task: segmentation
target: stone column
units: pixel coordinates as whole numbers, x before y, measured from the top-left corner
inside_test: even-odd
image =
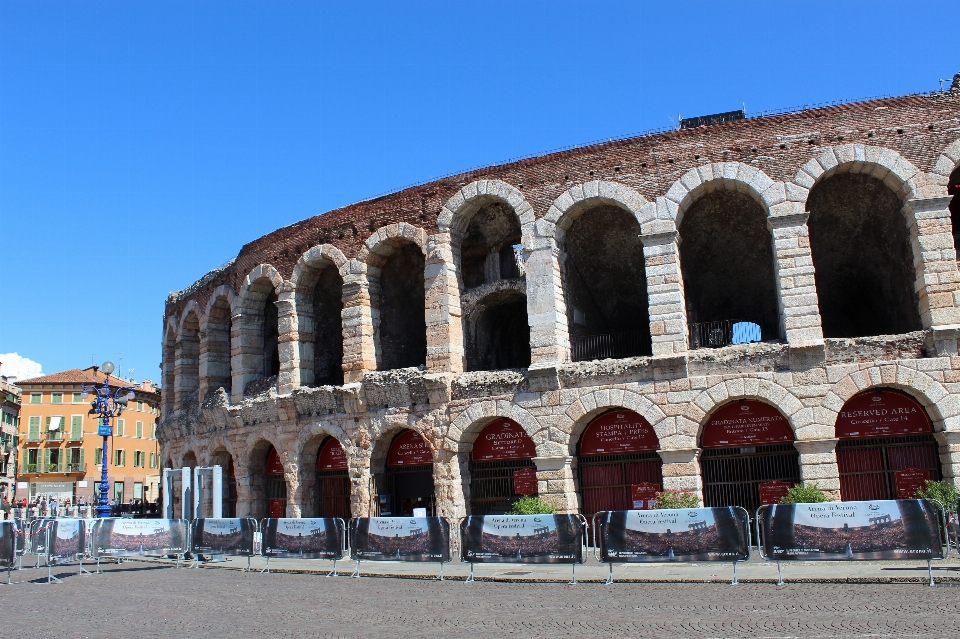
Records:
[[[235,462],[237,497],[236,513],[237,517],[257,516],[253,503],[253,491],[251,485],[251,481],[246,468],[239,465]]]
[[[814,483],[834,500],[841,500],[839,474],[837,462],[836,449],[838,439],[809,440],[798,440],[793,443],[800,454],[799,462],[800,466],[801,478],[804,483]]]
[[[294,389],[300,386],[300,351],[299,347],[300,335],[298,329],[298,316],[295,305],[295,294],[291,284],[286,281],[282,286],[278,296],[277,306],[278,310],[278,346],[280,365],[278,377],[278,390],[280,394],[288,394]]]
[[[374,341],[374,324],[380,312],[372,307],[372,298],[367,273],[369,267],[355,260],[351,260],[348,273],[344,281],[342,318],[343,326],[343,367],[345,383],[361,382],[364,372],[376,370],[376,355]]]
[[[424,276],[426,335],[427,345],[426,370],[434,373],[451,372],[462,372],[464,368],[464,355],[462,317],[458,277],[451,247],[450,233],[439,233],[428,238],[426,245],[426,263]]]
[[[455,522],[459,519],[466,516],[466,510],[463,486],[463,479],[461,475],[460,461],[458,453],[445,448],[439,448],[436,454],[433,469],[437,516],[446,517]]]
[[[935,438],[939,444],[939,454],[943,476],[943,478],[951,483],[960,490],[960,431],[947,431],[934,433]]]
[[[960,325],[960,272],[958,272],[949,205],[952,197],[947,196],[932,198],[907,200],[903,210],[908,224],[916,269],[916,281],[915,288],[918,294],[921,319],[924,327],[937,329],[954,328]],[[956,354],[956,344],[954,340],[950,354]]]
[[[524,246],[524,251],[529,253],[526,259],[526,282],[528,318],[530,328],[531,368],[553,365],[568,361],[570,356],[570,344],[559,257],[560,253],[554,238],[555,225],[541,218],[533,224],[531,246]]]
[[[695,493],[702,503],[703,499],[701,472],[699,461],[700,448],[690,448],[689,449],[661,450],[657,451],[663,461],[662,468],[664,491],[687,491]]]
[[[535,457],[533,460],[537,468],[538,490],[540,498],[549,503],[556,505],[560,513],[576,513],[580,510],[574,475],[575,458],[568,456],[561,456],[557,457]]]
[[[808,213],[803,213],[769,217],[767,223],[772,235],[775,270],[781,324],[791,350],[818,350],[822,352],[824,347],[822,326],[817,295],[814,270],[807,223]]]
[[[669,232],[641,235],[641,240],[643,247],[648,298],[649,317],[653,356],[671,356],[681,354],[687,350],[687,320],[684,302],[682,275],[680,269],[677,233],[675,230]]]
[[[244,389],[246,384],[262,377],[263,365],[263,317],[243,308],[233,319],[231,341],[231,360],[232,378],[231,403],[238,404],[242,402]]]
[[[302,496],[300,490],[301,484],[299,476],[299,461],[289,461],[284,464],[284,475],[287,491],[287,496],[286,517],[298,518],[303,516],[303,504],[301,500]]]

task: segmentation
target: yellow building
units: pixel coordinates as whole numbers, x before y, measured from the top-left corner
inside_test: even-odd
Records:
[[[22,391],[18,451],[19,468],[15,498],[32,500],[39,496],[56,496],[62,501],[69,498],[74,505],[81,497],[90,505],[99,493],[103,438],[98,436],[99,418],[89,413],[94,394],[82,397],[82,384],[102,386],[105,376],[94,367],[83,369],[73,369],[17,382]],[[135,397],[120,416],[111,420],[113,436],[108,439],[110,499],[122,504],[137,500],[154,501],[159,497],[160,473],[159,449],[156,437],[156,424],[159,414],[160,392],[148,379],[137,385],[110,377],[111,387],[132,385]]]

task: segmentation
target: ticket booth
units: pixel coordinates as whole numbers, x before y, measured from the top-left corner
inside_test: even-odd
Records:
[[[624,409],[617,409],[600,415],[589,424],[580,439],[578,450],[578,471],[583,513],[589,520],[596,512],[614,510],[649,509],[656,492],[662,490],[662,461],[657,452],[659,442],[653,427],[638,413]]]
[[[794,434],[786,418],[774,406],[755,400],[739,400],[723,405],[710,416],[703,428],[700,439],[701,453],[701,468],[705,506],[740,506],[752,514],[761,504],[761,489],[767,486],[782,486],[787,488],[800,482],[799,454],[793,444]]]
[[[374,511],[381,516],[414,516],[414,509],[426,509],[426,516],[435,516],[435,495],[433,475],[433,454],[428,444],[418,432],[411,430],[403,430],[395,436],[391,443],[387,457],[385,472],[381,475],[375,477],[377,501],[374,505]]]
[[[881,500],[913,497],[926,480],[938,480],[942,478],[937,443],[933,435],[932,423],[924,408],[908,394],[891,389],[873,389],[854,396],[842,407],[836,422],[837,456],[842,500]]]
[[[333,436],[325,438],[318,451],[315,491],[316,495],[316,512],[319,517],[337,517],[349,519],[351,515],[350,502],[350,485],[346,455],[341,443]]]
[[[532,440],[518,423],[506,418],[500,418],[485,426],[475,441],[469,466],[471,479],[470,515],[503,514],[510,510],[514,501],[522,495],[537,495],[536,467],[533,459],[536,455],[536,447]]]
[[[265,468],[264,486],[267,503],[267,518],[281,518],[286,517],[287,493],[287,488],[284,476],[284,469],[277,451],[271,446],[267,455],[267,462]]]

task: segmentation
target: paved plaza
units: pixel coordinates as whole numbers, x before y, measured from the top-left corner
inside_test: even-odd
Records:
[[[80,638],[87,637],[299,637],[348,638],[457,637],[464,639],[491,637],[949,637],[960,637],[960,584],[952,582],[930,587],[919,584],[761,584],[657,583],[581,584],[438,581],[373,577],[357,579],[293,573],[260,574],[218,569],[178,569],[159,563],[128,562],[105,566],[105,574],[77,576],[75,564],[57,567],[55,572],[65,583],[46,585],[46,569],[27,569],[13,573],[22,583],[0,587],[4,611],[0,635],[25,639],[36,637]]]

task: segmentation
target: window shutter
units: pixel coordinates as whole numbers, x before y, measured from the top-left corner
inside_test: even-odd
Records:
[[[50,459],[51,449],[44,449],[43,462],[43,467],[40,472],[46,472],[50,464]]]
[[[121,466],[125,466],[125,451],[121,451]]]
[[[28,439],[32,441],[39,440],[40,436],[40,416],[31,416],[29,419],[29,428]]]
[[[136,424],[136,437],[138,438],[142,438],[143,434],[143,422],[141,421],[137,421]]]
[[[74,441],[81,441],[83,432],[83,415],[73,415],[71,421],[71,431],[70,438]]]
[[[94,465],[101,465],[102,461],[102,448],[95,448],[95,458]]]
[[[79,452],[79,466],[78,470],[83,470],[84,468],[84,449],[80,447]]]

